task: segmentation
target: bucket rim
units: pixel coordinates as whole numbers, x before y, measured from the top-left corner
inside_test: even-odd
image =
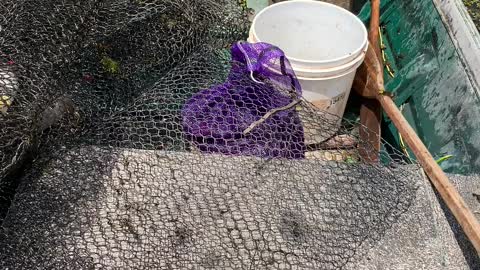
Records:
[[[298,66],[293,63],[291,63],[292,68],[296,74],[299,73],[305,74],[306,73],[313,73],[311,74],[320,73],[330,73],[337,72],[340,74],[345,74],[345,72],[351,70],[353,66],[354,67],[357,67],[362,64],[365,59],[367,50],[368,50],[369,43],[366,44],[368,45],[366,49],[361,52],[357,57],[350,61],[344,64],[332,67],[324,68],[314,68],[308,69],[301,67]],[[287,57],[287,59],[291,59],[288,56]],[[305,78],[310,78],[308,77],[302,77]],[[337,75],[332,75],[335,76]]]
[[[294,0],[292,1],[288,1],[276,3],[269,6],[260,11],[255,17],[252,22],[250,30],[254,39],[254,42],[266,42],[259,39],[255,30],[254,26],[256,25],[257,21],[263,14],[269,10],[282,5],[293,5],[300,2],[314,5],[325,6],[336,9],[341,12],[349,16],[354,18],[362,27],[363,37],[363,41],[361,45],[351,53],[344,56],[332,59],[326,60],[311,60],[303,59],[292,57],[287,55],[291,62],[294,61],[312,64],[329,64],[343,61],[354,55],[356,56],[361,53],[365,46],[368,46],[368,32],[363,22],[359,18],[349,11],[336,5],[329,3],[321,1],[303,0]]]
[[[292,65],[292,69],[295,74],[295,77],[300,80],[310,81],[314,81],[327,80],[339,78],[345,76],[345,75],[357,70],[363,63],[365,58],[368,47],[361,54],[351,61],[339,66],[332,68],[318,69],[316,73],[309,72],[304,69],[301,69]],[[311,73],[316,75],[311,77],[305,76],[301,76],[306,73]],[[266,67],[271,71],[280,74],[277,69],[273,69],[270,67]],[[318,75],[318,72],[326,73],[330,73],[337,72],[334,74],[322,75]]]
[[[363,63],[363,59],[362,61],[359,61],[347,69],[346,69],[342,72],[341,73],[329,76],[321,77],[306,77],[300,76],[296,74],[296,76],[298,80],[307,81],[321,81],[335,79],[339,78],[356,71]]]

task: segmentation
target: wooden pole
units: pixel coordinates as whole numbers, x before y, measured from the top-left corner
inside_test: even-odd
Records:
[[[381,106],[378,101],[374,98],[376,95],[368,97],[367,92],[357,88],[358,84],[355,83],[358,92],[364,97],[360,109],[360,118],[361,126],[359,132],[359,136],[361,140],[359,147],[359,153],[365,162],[378,162],[380,158],[379,154],[381,147],[381,125],[382,111]],[[379,57],[381,57],[381,52],[379,44],[380,11],[380,0],[372,0],[371,4],[372,12],[370,21],[369,42],[369,48],[366,61],[370,58],[368,54],[375,54]],[[379,82],[383,82],[383,72],[379,72],[376,81]],[[369,81],[372,82],[368,75],[365,79],[366,88]],[[360,72],[356,77],[357,81],[362,76]],[[366,69],[367,65],[365,63],[362,68]],[[381,65],[378,69],[382,70]]]
[[[480,224],[454,186],[443,171],[436,162],[423,143],[404,117],[391,98],[387,96],[381,95],[378,98],[384,110],[396,127],[410,148],[413,152],[434,186],[463,229],[465,233],[479,254],[480,254]]]
[[[429,179],[459,223],[467,236],[480,255],[480,224],[454,186],[443,171],[436,162],[416,133],[406,120],[390,96],[384,94],[384,86],[383,69],[381,51],[378,43],[379,37],[380,5],[380,0],[372,0],[372,12],[370,24],[369,40],[371,46],[367,52],[364,64],[358,71],[355,79],[356,91],[364,97],[368,97],[378,101],[385,112],[392,121],[412,151],[423,168]],[[369,123],[365,119],[362,123]],[[374,118],[370,123],[376,121]],[[366,110],[366,106],[361,107]],[[370,113],[369,117],[372,117],[372,113]]]
[[[372,0],[371,3],[371,16],[370,21],[369,40],[370,44],[374,49],[377,56],[377,57],[381,59],[381,50],[379,45],[379,41],[380,13],[380,0]]]

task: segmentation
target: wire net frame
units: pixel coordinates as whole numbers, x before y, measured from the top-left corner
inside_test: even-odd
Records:
[[[1,192],[0,269],[342,269],[364,253],[366,243],[376,242],[407,208],[415,196],[414,167],[405,167],[406,158],[385,142],[377,162],[366,161],[360,149],[371,154],[374,148],[358,139],[359,126],[322,111],[301,98],[300,86],[282,51],[272,45],[243,43],[248,28],[247,13],[236,1],[156,0],[87,1],[62,0],[40,1],[26,0],[0,2],[0,188]]]

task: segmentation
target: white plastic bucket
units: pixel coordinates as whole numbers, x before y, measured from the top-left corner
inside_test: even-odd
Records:
[[[344,9],[329,3],[307,0],[296,0],[278,3],[265,8],[255,17],[250,30],[249,42],[266,42],[277,46],[284,51],[292,66],[301,85],[304,98],[312,103],[317,107],[342,118],[357,68],[363,63],[368,45],[368,36],[366,27],[355,15]]]

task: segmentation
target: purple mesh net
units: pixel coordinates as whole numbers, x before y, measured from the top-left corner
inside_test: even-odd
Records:
[[[238,42],[231,47],[232,58],[230,74],[224,83],[201,91],[188,100],[182,111],[184,131],[188,140],[202,152],[232,155],[249,155],[270,158],[287,158],[294,159],[303,158],[305,150],[303,128],[299,117],[295,109],[295,102],[301,97],[301,88],[290,65],[283,52],[275,46],[265,43],[252,43]]]

